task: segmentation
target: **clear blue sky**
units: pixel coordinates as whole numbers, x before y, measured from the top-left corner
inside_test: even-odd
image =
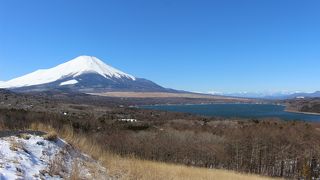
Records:
[[[201,92],[214,91],[232,92],[243,91],[267,91],[294,90],[311,91],[320,90],[320,1],[316,0],[205,0],[76,0],[54,0],[50,1],[38,0],[0,0],[0,80],[7,80],[30,72],[40,68],[48,68],[62,63],[79,55],[91,55],[96,56],[111,65],[135,76],[147,78],[167,87]]]

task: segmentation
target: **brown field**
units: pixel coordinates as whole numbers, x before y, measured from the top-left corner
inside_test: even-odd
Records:
[[[248,99],[236,98],[232,97],[228,97],[209,95],[205,94],[189,93],[176,93],[156,92],[107,92],[105,93],[90,93],[93,95],[105,96],[110,97],[117,97],[136,98],[187,98],[206,99],[217,99],[236,100],[250,100]]]

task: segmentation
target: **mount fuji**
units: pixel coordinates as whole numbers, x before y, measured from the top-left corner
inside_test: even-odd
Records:
[[[123,72],[106,64],[101,60],[92,56],[80,56],[67,62],[59,65],[50,69],[42,69],[20,77],[4,82],[0,82],[0,88],[9,89],[17,91],[44,91],[56,89],[69,90],[80,92],[99,92],[122,91],[147,92],[177,92],[177,91],[165,88],[149,80],[141,78],[137,78],[129,74]]]

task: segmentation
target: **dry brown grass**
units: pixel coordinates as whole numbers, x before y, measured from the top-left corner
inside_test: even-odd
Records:
[[[22,133],[23,134],[18,134],[17,137],[27,140],[28,140],[32,137],[28,134]]]
[[[78,161],[74,161],[72,167],[72,171],[69,179],[72,180],[79,180],[82,178],[78,176],[80,175],[80,173]]]
[[[64,177],[60,174],[62,174],[63,171],[64,173],[64,164],[63,160],[62,162],[60,158],[53,158],[55,159],[51,159],[49,162],[48,174],[52,176],[58,175],[62,177]]]
[[[15,139],[11,138],[10,137],[9,143],[10,141],[10,150],[14,151],[18,151],[19,149],[23,149],[23,148],[22,144],[17,142]]]
[[[89,139],[83,135],[74,133],[73,129],[67,126],[60,130],[56,131],[52,128],[48,126],[41,124],[32,124],[30,129],[43,131],[48,132],[56,132],[61,137],[68,142],[74,146],[78,148],[83,152],[90,155],[94,158],[101,162],[102,165],[107,168],[108,173],[111,177],[128,180],[134,179],[149,180],[189,180],[193,179],[206,180],[262,180],[272,179],[274,178],[263,177],[254,175],[242,174],[231,171],[211,169],[200,168],[157,162],[142,160],[132,157],[124,158],[114,154],[106,151],[101,148],[101,146],[94,141]]]
[[[191,180],[195,179],[200,180],[261,180],[274,179],[272,178],[264,177],[253,175],[246,174],[242,174],[231,171],[211,169],[200,168],[184,166],[185,165],[179,165],[141,160],[134,158],[123,158],[116,156],[112,155],[105,158],[104,162],[109,172],[115,177],[119,177],[122,179],[129,180],[133,179],[150,180],[154,179],[157,180]]]
[[[57,133],[55,132],[50,132],[46,134],[42,137],[46,140],[51,141],[56,141],[58,137]]]
[[[7,129],[4,122],[2,121],[0,121],[0,132],[2,130],[6,130]]]

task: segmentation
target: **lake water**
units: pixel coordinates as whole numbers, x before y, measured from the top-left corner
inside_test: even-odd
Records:
[[[316,121],[320,121],[320,115],[316,115],[304,114],[298,113],[286,112],[284,106],[268,104],[206,104],[204,105],[162,105],[148,106],[144,106],[141,108],[149,109],[169,111],[190,113],[199,115],[212,116],[216,116],[230,118],[234,117],[249,118],[258,118],[277,117],[286,120],[293,120]]]

